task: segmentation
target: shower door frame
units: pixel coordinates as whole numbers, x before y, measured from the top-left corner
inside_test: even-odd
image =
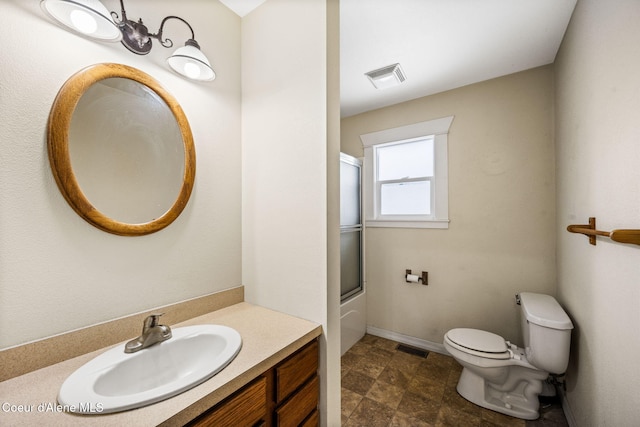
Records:
[[[364,215],[363,210],[364,206],[363,199],[363,161],[359,159],[344,153],[340,153],[340,161],[348,164],[357,167],[359,171],[359,179],[358,183],[359,191],[359,199],[358,203],[359,209],[359,223],[352,225],[343,225],[341,220],[340,229],[341,239],[343,234],[350,233],[359,233],[359,286],[343,294],[341,289],[341,304],[364,292],[366,281],[365,279],[364,258],[365,229],[363,219]]]

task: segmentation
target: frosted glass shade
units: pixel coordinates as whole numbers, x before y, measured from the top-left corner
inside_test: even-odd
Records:
[[[46,14],[63,26],[75,32],[96,40],[112,42],[117,42],[122,39],[122,35],[119,29],[112,19],[110,13],[100,1],[96,0],[41,0],[41,7]]]
[[[188,40],[185,46],[179,48],[166,60],[173,70],[189,79],[201,81],[209,81],[214,80],[216,76],[211,66],[209,61],[199,48],[193,45]]]

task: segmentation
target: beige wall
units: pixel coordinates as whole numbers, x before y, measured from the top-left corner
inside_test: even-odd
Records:
[[[340,283],[340,166],[339,160],[340,152],[340,14],[339,1],[335,0],[326,0],[327,14],[327,138],[326,144],[327,172],[327,210],[326,214],[327,234],[327,316],[324,334],[326,345],[322,363],[327,372],[325,394],[321,399],[322,411],[321,422],[323,426],[338,426],[341,422],[341,364]]]
[[[338,137],[335,122],[339,121],[338,80],[328,73],[328,62],[335,64],[339,39],[333,34],[328,45],[328,28],[336,29],[337,22],[336,9],[329,9],[327,0],[307,0],[300,2],[285,0],[269,0],[242,19],[242,174],[243,282],[246,287],[246,301],[321,323],[323,327],[321,371],[321,409],[323,425],[338,425],[340,421],[339,346],[339,297],[336,265],[329,271],[329,253],[339,252],[338,241],[327,228],[333,220],[337,232],[337,203],[331,205],[334,215],[328,217],[329,203],[337,194]],[[328,247],[329,240],[337,250]]]
[[[637,49],[640,36],[640,3],[633,1],[602,2],[595,0],[579,0],[556,62],[556,99],[557,191],[558,296],[569,312],[576,326],[573,336],[567,388],[568,401],[577,426],[638,426],[638,395],[640,391],[640,364],[637,359],[640,349],[638,329],[640,322],[640,247],[615,243],[600,237],[595,247],[588,244],[587,237],[566,232],[566,225],[587,223],[589,216],[596,216],[599,229],[640,228],[640,84],[640,56]]]
[[[327,238],[326,219],[327,206],[326,195],[326,28],[324,0],[316,0],[297,5],[286,0],[270,0],[243,18],[242,45],[243,70],[242,74],[243,214],[243,275],[247,301],[316,321],[324,319],[326,306],[317,302],[326,300],[326,288],[317,284],[326,282],[326,242]],[[289,36],[306,32],[306,36]]]
[[[362,157],[361,134],[451,115],[455,116],[448,138],[449,158],[449,201],[450,225],[448,230],[418,229],[366,228],[367,325],[434,343],[442,343],[445,331],[455,327],[474,327],[494,332],[518,343],[520,339],[514,295],[521,290],[555,294],[555,195],[553,127],[553,76],[551,67],[547,66],[477,84],[351,117],[342,120],[341,145],[343,152]],[[404,283],[404,270],[429,271],[429,286]]]
[[[84,39],[63,30],[44,16],[37,1],[2,1],[0,17],[0,38],[3,44],[0,63],[0,299],[0,349],[163,305],[241,285],[240,64],[240,18],[219,3],[193,0],[172,3],[141,0],[127,2],[129,17],[142,16],[154,32],[164,16],[175,14],[187,19],[194,28],[196,36],[218,75],[214,82],[201,84],[187,81],[171,71],[164,61],[173,51],[158,46],[146,57],[131,54],[120,44],[105,44]],[[54,181],[47,158],[46,125],[50,108],[59,88],[72,74],[89,65],[101,62],[118,62],[138,68],[156,78],[180,103],[190,123],[195,141],[197,164],[195,187],[188,205],[176,222],[160,232],[144,237],[122,237],[103,232],[84,221],[67,205]],[[165,33],[178,43],[191,34],[177,22],[168,22]],[[118,0],[104,0],[109,10],[119,10]]]

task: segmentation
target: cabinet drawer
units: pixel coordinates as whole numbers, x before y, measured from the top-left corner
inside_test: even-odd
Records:
[[[202,426],[221,427],[226,427],[251,426],[255,425],[258,421],[266,419],[267,404],[266,391],[266,378],[262,376],[240,390],[230,397],[214,407],[212,411],[204,414],[189,424],[189,426],[204,427]]]
[[[314,341],[302,349],[296,354],[279,365],[276,369],[276,400],[278,404],[285,399],[306,381],[317,374],[318,366],[318,343],[315,339]]]
[[[311,413],[317,409],[319,397],[319,384],[318,377],[315,376],[298,391],[295,395],[276,410],[276,424],[280,427],[295,427],[300,425]]]
[[[319,414],[318,410],[314,410],[312,414],[302,423],[301,427],[318,427],[319,425]]]

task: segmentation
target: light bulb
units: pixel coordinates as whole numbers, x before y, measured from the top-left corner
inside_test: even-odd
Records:
[[[97,23],[94,17],[85,11],[83,10],[76,9],[71,11],[70,16],[71,22],[77,30],[85,34],[91,34],[95,33],[98,27]]]
[[[187,62],[184,66],[184,72],[186,76],[192,79],[197,79],[200,77],[201,71],[199,67],[195,64],[191,62]]]

